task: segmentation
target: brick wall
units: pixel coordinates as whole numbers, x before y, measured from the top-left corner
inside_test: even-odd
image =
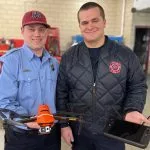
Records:
[[[74,0],[76,1],[68,0],[16,0],[0,0],[0,39],[1,37],[12,38],[22,38],[22,36],[20,32],[21,22],[22,17],[24,13],[25,12],[29,10],[36,9],[42,11],[47,17],[48,23],[52,25],[50,26],[57,27],[60,29],[60,39],[61,51],[65,51],[71,44],[73,35],[80,34],[80,30],[79,29],[76,15],[78,10],[83,3],[88,2],[88,0]],[[122,4],[123,0],[111,0],[107,1],[101,0],[92,0],[96,2],[97,2],[104,7],[106,15],[106,22],[107,20],[105,32],[108,35],[120,35],[121,33],[122,8]],[[126,0],[125,11],[124,25],[123,36],[125,40],[125,44],[130,47],[133,48],[134,40],[134,31],[135,25],[150,25],[150,14],[144,14],[136,15],[131,12],[131,9],[133,5],[133,0]]]
[[[123,33],[125,44],[131,48],[133,48],[133,44],[131,40],[132,25],[132,21],[133,15],[131,11],[131,9],[133,6],[133,0],[126,0],[125,11],[125,16],[124,29]]]
[[[72,38],[73,35],[80,34],[80,31],[78,27],[78,24],[76,15],[78,10],[83,3],[87,2],[87,0],[77,0],[79,1],[66,0],[62,1],[62,0],[13,0],[0,0],[0,15],[1,13],[0,22],[0,37],[13,38],[22,38],[20,31],[21,24],[21,20],[24,13],[25,12],[29,10],[36,9],[42,11],[47,17],[48,23],[52,25],[50,26],[57,27],[60,29],[60,37],[61,51],[65,51],[71,44]],[[106,14],[107,23],[106,28],[106,34],[111,35],[120,35],[121,11],[122,6],[119,6],[123,4],[121,4],[120,0],[111,0],[107,1],[101,0],[102,1],[94,0],[93,1],[97,2],[104,7]]]

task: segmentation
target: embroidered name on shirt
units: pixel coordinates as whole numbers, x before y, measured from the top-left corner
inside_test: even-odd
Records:
[[[111,73],[116,74],[120,73],[121,69],[121,63],[119,62],[112,61],[109,66],[109,69]]]
[[[23,69],[23,72],[31,72],[31,70],[27,69]]]

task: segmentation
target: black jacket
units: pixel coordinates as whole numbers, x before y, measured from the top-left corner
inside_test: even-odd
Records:
[[[89,123],[83,125],[83,128],[93,132],[102,131],[107,121],[112,117],[119,117],[119,115],[123,116],[126,112],[132,110],[136,110],[142,112],[145,103],[146,95],[146,89],[147,89],[145,76],[138,59],[135,55],[130,49],[111,40],[107,40],[102,48],[101,48],[95,83],[94,83],[92,67],[88,49],[84,42],[70,48],[62,57],[60,65],[60,71],[58,76],[57,91],[57,110],[62,111],[69,111],[84,114],[83,117],[84,120]]]

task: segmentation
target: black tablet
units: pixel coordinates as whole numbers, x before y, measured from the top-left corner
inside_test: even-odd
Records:
[[[142,148],[146,148],[148,146],[150,139],[150,127],[142,125],[140,125],[133,123],[121,120],[112,120],[105,126],[104,131],[104,135],[105,135],[112,138],[116,139],[128,144],[138,147]]]

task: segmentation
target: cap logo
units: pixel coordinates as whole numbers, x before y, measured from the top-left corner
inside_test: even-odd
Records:
[[[35,11],[30,11],[25,13],[22,20],[22,27],[26,26],[24,25],[36,24],[40,24],[44,25],[48,28],[50,28],[50,26],[51,25],[47,24],[47,21],[45,15],[39,11],[33,10]]]
[[[32,18],[36,19],[41,18],[42,18],[42,16],[40,12],[32,12]]]
[[[116,74],[120,73],[121,69],[121,63],[119,62],[112,61],[109,66],[109,69],[111,73]]]

